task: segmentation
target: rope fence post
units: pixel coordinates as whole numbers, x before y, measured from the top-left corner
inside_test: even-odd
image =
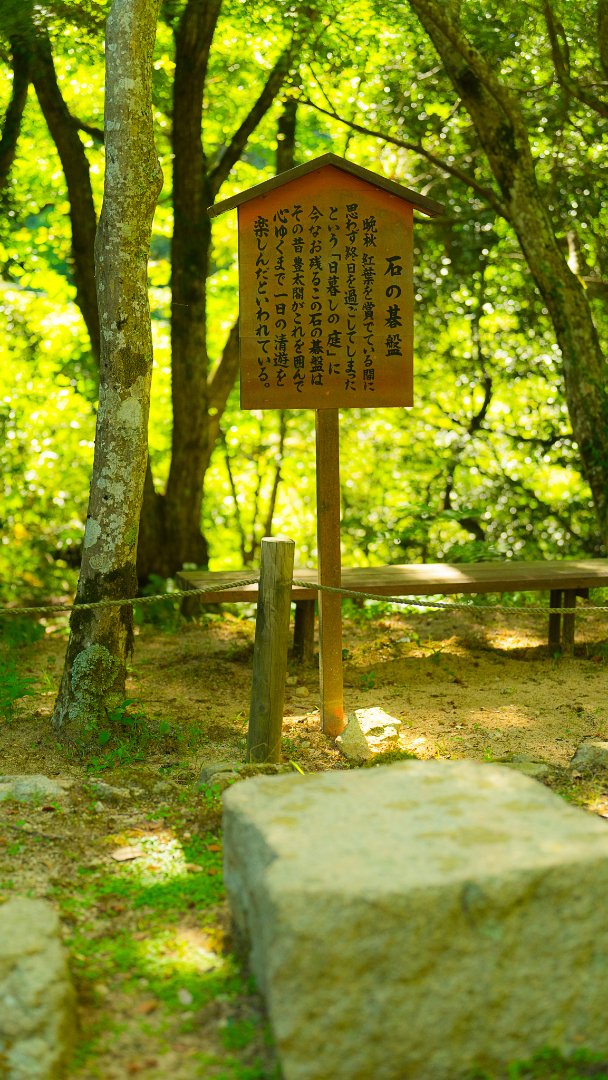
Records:
[[[294,540],[265,537],[261,544],[261,566],[257,606],[250,713],[246,762],[280,762],[281,742],[289,634],[290,612],[295,544]]]

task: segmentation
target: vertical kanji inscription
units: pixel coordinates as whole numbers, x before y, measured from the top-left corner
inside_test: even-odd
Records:
[[[317,171],[243,204],[239,209],[240,300],[241,317],[241,403],[244,408],[328,408],[362,406],[406,406],[412,404],[412,204],[327,165]]]

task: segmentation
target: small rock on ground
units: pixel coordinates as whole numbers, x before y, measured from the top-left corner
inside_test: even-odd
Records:
[[[580,769],[590,768],[595,766],[608,767],[608,741],[604,741],[599,739],[585,739],[577,748],[570,762],[571,766]]]
[[[512,760],[514,761],[505,763],[508,767],[517,771],[526,776],[539,780],[544,778],[549,775],[550,770],[548,764],[537,762],[525,762]]]
[[[32,801],[38,798],[47,800],[65,797],[72,782],[68,780],[52,779],[42,774],[26,775],[0,775],[0,801],[9,798],[22,802]]]
[[[349,714],[346,728],[336,739],[336,745],[348,759],[359,762],[367,760],[380,751],[389,749],[392,744],[396,744],[401,726],[401,721],[391,716],[379,708],[357,709]]]
[[[204,766],[201,770],[197,783],[198,788],[208,789],[219,787],[221,793],[235,781],[245,779],[262,774],[267,775],[273,775],[285,773],[290,773],[294,771],[291,765],[280,763],[245,763],[233,761],[225,761]]]

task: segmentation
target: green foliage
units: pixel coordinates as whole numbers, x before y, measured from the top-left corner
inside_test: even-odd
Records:
[[[16,703],[27,696],[32,696],[36,693],[31,687],[38,681],[34,678],[21,676],[18,672],[14,663],[0,654],[0,715],[10,723],[14,718]]]
[[[232,1050],[241,1049],[248,1045],[252,1040],[255,1034],[255,1024],[251,1021],[237,1021],[230,1019],[227,1026],[222,1033],[222,1040],[226,1049]]]
[[[584,1049],[578,1050],[571,1056],[565,1057],[557,1050],[545,1048],[528,1061],[518,1061],[509,1067],[509,1080],[586,1080],[591,1077],[601,1080],[608,1080],[608,1061],[605,1056],[590,1053]]]
[[[9,649],[32,644],[45,636],[44,626],[30,619],[10,615],[3,618],[0,615],[0,643],[4,643]]]
[[[134,605],[134,621],[136,625],[142,626],[146,624],[150,624],[169,633],[174,633],[182,621],[179,611],[179,601],[170,599],[167,586],[167,580],[155,574],[150,574],[148,583],[142,590],[142,596],[150,596],[167,594],[167,598],[143,605]]]
[[[92,756],[87,764],[87,771],[92,772],[127,766],[144,760],[151,744],[173,734],[172,726],[165,720],[153,721],[142,711],[134,711],[131,707],[139,703],[137,698],[131,698],[124,701],[114,709],[107,712],[107,727],[95,722],[90,726],[89,735],[94,735],[97,746],[101,749],[108,748],[102,757],[96,756],[92,750],[89,742],[82,745],[82,750]]]
[[[303,49],[291,74],[294,94],[327,110],[328,96],[337,115],[371,130],[366,135],[304,103],[298,108],[297,159],[304,162],[328,149],[446,203],[444,218],[415,222],[416,396],[412,410],[343,410],[341,425],[343,559],[347,565],[602,555],[594,514],[568,420],[554,332],[511,227],[478,192],[411,150],[378,139],[376,130],[418,146],[492,187],[493,179],[474,130],[412,10],[394,0],[359,0],[347,6],[323,0],[313,52]],[[3,486],[0,513],[0,600],[67,595],[75,588],[92,461],[98,376],[75,297],[66,181],[34,93],[29,94],[17,155],[0,216],[0,464]],[[474,2],[461,6],[464,29],[501,77],[519,88],[539,181],[560,244],[577,255],[602,344],[608,339],[604,282],[608,273],[603,119],[562,91],[551,64],[544,22],[533,6]],[[225,440],[216,443],[206,481],[203,521],[213,571],[243,565],[243,536],[254,557],[269,505],[280,438],[279,419],[273,412],[241,412],[236,387],[221,422]],[[171,100],[174,65],[173,27],[179,6],[167,2],[159,23],[153,77],[155,134],[166,178],[154,225],[149,273],[155,355],[149,441],[154,480],[162,488],[167,478],[172,417],[170,384]],[[289,30],[284,4],[223,4],[211,54],[204,129],[205,153],[217,161],[229,133],[257,93]],[[93,126],[102,123],[104,71],[100,37],[108,3],[46,6],[59,82],[71,113]],[[290,410],[273,532],[295,538],[299,565],[315,565],[314,416],[307,410]],[[210,361],[216,362],[238,310],[236,211],[213,221],[213,260],[208,280]],[[256,130],[220,193],[227,197],[273,175],[278,100]],[[584,5],[555,0],[553,5],[570,42],[572,71],[594,84],[596,33]],[[181,616],[170,599],[136,611],[136,620],[173,630]],[[97,211],[101,207],[104,155],[100,143],[83,132]],[[6,106],[12,87],[8,64],[0,64],[0,97]],[[12,16],[26,6],[10,2],[0,29],[6,37]],[[382,609],[365,607],[362,618]]]

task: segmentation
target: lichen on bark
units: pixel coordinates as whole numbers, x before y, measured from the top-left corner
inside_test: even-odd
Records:
[[[106,159],[103,205],[95,242],[96,281],[101,335],[100,387],[94,459],[81,568],[63,677],[52,720],[64,743],[79,741],[125,697],[126,659],[133,646],[133,614],[130,606],[80,611],[79,605],[100,600],[135,597],[137,588],[135,566],[139,520],[147,460],[147,432],[152,364],[152,342],[147,279],[147,260],[154,211],[163,180],[153,137],[151,89],[152,58],[160,0],[113,0],[106,31],[106,93],[104,118]]]
[[[69,723],[85,737],[102,728],[107,719],[109,709],[118,707],[122,700],[124,688],[120,686],[120,665],[105,646],[98,644],[87,647],[78,653],[72,665],[71,680],[72,700],[68,708]]]

